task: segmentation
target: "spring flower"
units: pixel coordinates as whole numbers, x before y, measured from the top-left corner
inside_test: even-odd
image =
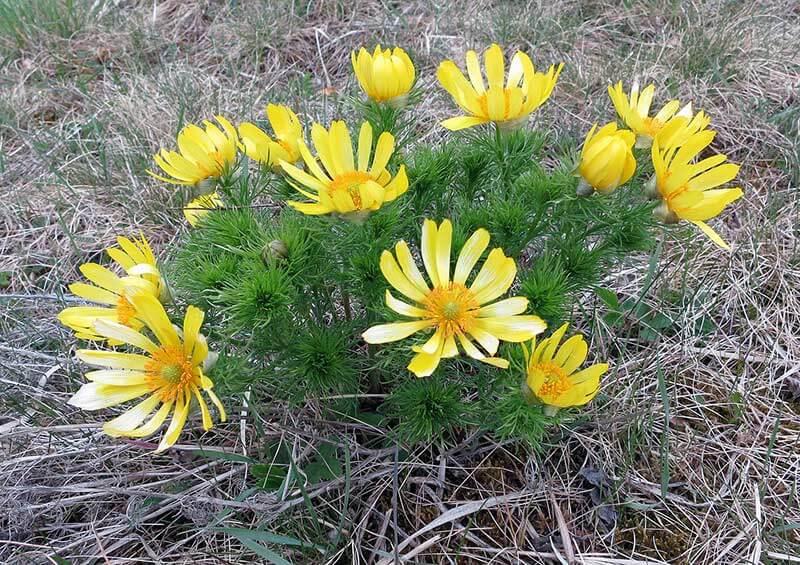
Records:
[[[183,210],[184,216],[191,226],[197,227],[204,217],[206,217],[210,210],[221,208],[223,205],[223,201],[217,192],[209,194],[202,195],[189,202]]]
[[[636,168],[636,162],[632,152],[632,148],[635,142],[635,135],[629,130],[618,130],[616,124],[612,122],[597,130],[597,125],[593,126],[587,136],[582,149],[578,171],[582,179],[581,186],[578,190],[580,194],[590,194],[592,189],[604,194],[611,193],[619,186],[629,181]]]
[[[372,55],[364,47],[350,55],[354,71],[361,88],[368,97],[377,102],[384,102],[396,107],[403,106],[415,80],[415,67],[406,52],[401,47],[383,50],[377,45]]]
[[[667,121],[675,115],[692,118],[692,108],[690,103],[679,109],[681,103],[677,100],[672,100],[660,109],[653,117],[648,116],[655,91],[654,85],[650,85],[640,92],[638,82],[634,82],[629,99],[624,91],[621,80],[616,85],[608,87],[608,92],[619,116],[631,130],[637,134],[636,146],[642,148],[650,147],[653,140],[665,125]]]
[[[98,305],[90,306],[67,307],[56,316],[60,322],[74,331],[78,339],[99,340],[105,339],[94,331],[94,323],[98,320],[110,320],[136,330],[141,329],[144,324],[137,317],[129,298],[132,293],[142,292],[167,301],[169,296],[166,285],[159,272],[153,252],[144,236],[132,240],[121,236],[116,239],[119,246],[106,249],[107,253],[127,274],[121,277],[105,267],[95,263],[86,263],[80,267],[81,273],[93,284],[79,283],[70,284],[69,289],[75,295]],[[110,342],[113,346],[119,342]]]
[[[214,117],[223,129],[221,129],[206,119],[203,123],[205,130],[194,124],[187,124],[177,136],[178,152],[161,149],[154,157],[155,163],[170,177],[164,177],[148,170],[150,175],[162,181],[178,185],[195,186],[205,181],[219,178],[236,160],[237,148],[237,136],[235,128],[222,116],[218,115]]]
[[[727,205],[743,197],[743,191],[739,188],[716,188],[734,179],[739,169],[738,165],[726,163],[726,156],[719,154],[694,162],[695,158],[710,144],[717,132],[706,130],[693,135],[679,148],[674,147],[663,153],[657,141],[652,145],[651,152],[655,172],[656,188],[662,200],[661,205],[653,212],[667,223],[676,223],[681,220],[688,220],[701,229],[714,243],[725,249],[731,248],[705,221],[719,215]]]
[[[551,413],[558,409],[584,405],[593,399],[599,391],[599,379],[608,369],[608,364],[600,363],[578,370],[587,358],[588,347],[582,335],[574,335],[558,347],[569,325],[564,324],[549,337],[544,339],[537,345],[535,337],[530,343],[530,350],[523,344],[527,368],[526,386],[540,401],[550,407]]]
[[[146,395],[146,398],[119,416],[105,423],[102,430],[111,437],[145,437],[155,433],[172,411],[172,419],[157,449],[161,451],[175,444],[185,424],[194,398],[200,407],[204,429],[209,430],[213,425],[207,404],[201,393],[205,392],[217,408],[221,421],[226,421],[226,414],[223,406],[212,390],[213,383],[204,373],[204,362],[214,357],[209,352],[205,337],[199,332],[204,316],[203,311],[193,306],[187,307],[181,333],[173,326],[160,302],[152,295],[140,293],[131,296],[130,301],[137,316],[155,336],[157,342],[129,327],[110,320],[98,320],[95,324],[95,331],[105,338],[130,345],[144,351],[145,355],[103,350],[78,350],[77,355],[81,361],[103,369],[86,373],[88,380],[70,400],[69,404],[87,410],[97,410],[121,404]]]
[[[516,52],[511,61],[506,82],[504,86],[505,64],[503,52],[497,44],[492,44],[485,54],[484,59],[485,74],[488,85],[483,82],[478,55],[472,50],[465,55],[469,81],[453,61],[446,60],[438,67],[437,78],[453,99],[468,115],[451,118],[441,122],[444,127],[451,130],[458,130],[489,122],[495,122],[500,128],[513,129],[522,125],[529,114],[543,104],[550,96],[563,66],[551,66],[546,74],[535,72],[534,65],[526,54],[520,51]]]
[[[499,248],[492,250],[469,286],[467,280],[489,243],[490,237],[486,230],[480,228],[465,242],[450,278],[452,227],[450,220],[444,220],[438,227],[432,220],[425,220],[422,231],[421,257],[432,286],[428,285],[417,267],[406,243],[402,240],[396,244],[394,256],[388,249],[383,252],[380,262],[381,270],[390,285],[414,303],[409,304],[394,297],[390,291],[386,291],[386,305],[399,314],[416,320],[377,325],[364,332],[363,337],[367,343],[376,344],[398,341],[420,331],[432,329],[434,333],[422,346],[412,348],[416,353],[407,368],[419,377],[428,376],[436,369],[442,357],[449,358],[459,355],[456,339],[468,356],[501,368],[508,368],[508,361],[495,357],[500,341],[522,342],[542,332],[546,325],[538,316],[521,314],[528,308],[528,300],[522,296],[495,301],[512,286],[516,273],[516,263]]]
[[[301,212],[308,215],[336,214],[351,220],[361,220],[371,211],[377,210],[385,203],[395,199],[407,190],[408,184],[405,168],[402,164],[394,178],[385,167],[394,152],[394,136],[384,131],[378,138],[374,154],[371,156],[373,133],[369,122],[363,122],[360,130],[357,153],[354,157],[350,134],[344,121],[333,121],[329,131],[319,124],[314,124],[312,128],[312,139],[318,157],[313,157],[304,142],[299,142],[299,149],[306,167],[306,172],[286,162],[280,163],[284,170],[294,181],[293,187],[313,202],[288,201],[289,205]]]
[[[710,123],[711,119],[706,113],[701,110],[692,117],[680,116],[677,115],[668,120],[656,136],[655,140],[657,141],[661,152],[683,145],[692,136],[697,133],[706,129]]]
[[[283,105],[269,104],[266,108],[267,116],[275,136],[274,140],[265,132],[253,123],[247,122],[240,124],[238,129],[240,140],[240,146],[246,155],[251,159],[280,171],[280,161],[295,163],[300,159],[299,144],[303,139],[303,130],[299,118],[291,109]]]

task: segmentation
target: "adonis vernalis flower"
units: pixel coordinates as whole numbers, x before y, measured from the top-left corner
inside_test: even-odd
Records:
[[[681,116],[692,119],[692,108],[690,103],[681,108],[679,100],[673,100],[664,105],[653,117],[649,115],[652,102],[655,92],[655,86],[651,84],[640,92],[638,82],[634,82],[629,98],[624,92],[621,80],[616,85],[608,87],[608,93],[619,116],[625,123],[637,136],[636,147],[650,147],[653,140],[669,120],[674,116]]]
[[[608,364],[600,363],[578,370],[587,358],[588,347],[582,335],[574,335],[558,347],[569,325],[564,324],[549,337],[542,340],[537,345],[535,337],[530,343],[530,350],[523,344],[527,368],[527,376],[526,383],[531,392],[543,403],[554,408],[565,408],[584,405],[593,399],[599,390],[599,379],[608,369]]]
[[[632,152],[632,148],[635,142],[635,134],[628,130],[618,130],[616,124],[612,122],[597,130],[597,125],[594,125],[586,137],[581,154],[581,158],[578,170],[583,182],[583,186],[597,191],[605,194],[613,192],[616,188],[630,180],[636,168],[636,162]],[[587,192],[579,189],[581,193]]]
[[[318,157],[313,157],[304,142],[299,142],[299,149],[306,167],[306,172],[286,162],[280,163],[284,170],[294,181],[293,187],[313,202],[288,201],[289,205],[301,212],[308,215],[338,214],[345,218],[357,220],[406,192],[408,184],[405,168],[402,164],[394,178],[385,167],[394,152],[394,138],[389,132],[383,132],[378,139],[372,156],[373,129],[367,121],[363,123],[360,130],[357,153],[355,157],[349,131],[344,121],[333,121],[329,131],[319,124],[314,124],[312,128],[312,139]]]
[[[725,207],[743,196],[743,191],[739,188],[716,188],[736,178],[739,170],[739,165],[725,163],[727,156],[719,154],[694,162],[695,158],[711,143],[717,132],[706,130],[690,136],[686,142],[678,148],[674,147],[663,153],[657,141],[652,145],[651,152],[655,172],[656,188],[662,200],[655,213],[667,223],[676,223],[681,220],[690,221],[702,230],[714,243],[725,249],[729,249],[729,245],[709,226],[705,222],[721,213]]]
[[[485,74],[488,85],[484,82],[477,53],[470,51],[465,55],[469,81],[453,61],[446,60],[438,67],[437,78],[453,99],[468,115],[451,118],[441,122],[444,127],[451,130],[458,130],[489,122],[495,122],[499,127],[512,129],[521,125],[528,115],[544,103],[550,96],[564,64],[551,65],[547,73],[536,72],[533,64],[528,55],[520,51],[516,52],[511,61],[505,85],[505,60],[501,48],[495,43],[485,53],[484,60]]]
[[[403,240],[397,243],[394,256],[388,249],[383,252],[380,263],[381,270],[390,285],[414,303],[409,304],[394,297],[390,291],[386,291],[386,305],[399,314],[417,320],[377,325],[362,334],[366,342],[376,344],[398,341],[418,332],[432,329],[434,333],[422,346],[413,348],[416,353],[407,368],[419,377],[428,376],[436,369],[442,357],[449,358],[459,355],[458,342],[469,357],[506,369],[509,361],[495,357],[500,341],[522,342],[540,333],[547,327],[538,316],[521,314],[529,307],[525,297],[513,297],[494,302],[509,290],[516,276],[516,263],[499,248],[492,250],[469,286],[467,280],[489,243],[490,237],[486,230],[480,228],[465,243],[459,255],[451,278],[451,264],[452,224],[446,219],[438,227],[432,220],[425,220],[422,231],[421,256],[432,287],[426,282],[415,263],[407,244]],[[473,340],[486,352],[481,351]]]
[[[95,263],[86,263],[79,268],[82,273],[93,284],[75,283],[69,286],[70,291],[77,296],[99,305],[97,306],[81,306],[64,308],[58,315],[58,321],[73,330],[78,338],[90,340],[100,340],[105,339],[94,330],[94,323],[100,319],[113,321],[137,330],[143,326],[142,321],[138,319],[129,298],[132,293],[145,293],[166,301],[169,295],[167,288],[159,272],[153,252],[144,236],[133,240],[120,236],[117,240],[119,247],[112,247],[105,251],[127,274],[121,277],[105,267]]]
[[[222,207],[223,203],[221,198],[217,192],[202,195],[189,202],[183,209],[184,216],[191,226],[197,227],[204,217],[206,217],[210,210],[216,209]]]
[[[152,295],[140,293],[129,297],[136,315],[152,333],[157,342],[130,327],[105,319],[95,321],[95,331],[103,337],[141,349],[146,354],[137,354],[100,350],[78,350],[77,357],[86,363],[103,369],[86,373],[88,380],[69,401],[71,405],[87,410],[97,410],[121,404],[146,395],[146,398],[119,416],[104,424],[103,429],[110,436],[144,437],[155,433],[172,411],[173,417],[156,451],[162,451],[176,442],[186,422],[194,398],[202,413],[203,428],[207,430],[214,426],[202,390],[217,407],[221,422],[226,420],[225,408],[212,390],[214,384],[204,373],[204,363],[211,358],[205,338],[199,331],[204,317],[202,310],[189,305],[184,316],[182,334],[173,326],[160,302]]]
[[[701,110],[696,113],[693,117],[689,118],[685,116],[675,116],[668,120],[656,136],[655,139],[658,143],[661,152],[681,146],[692,136],[697,133],[706,129],[710,123],[711,119],[706,113]]]
[[[236,160],[237,148],[237,136],[235,128],[223,117],[218,115],[214,117],[222,129],[206,119],[202,128],[194,124],[187,124],[177,136],[178,152],[161,149],[154,157],[156,163],[169,177],[161,176],[151,171],[147,171],[151,176],[172,184],[193,186],[206,180],[219,178]]]
[[[385,102],[398,106],[403,104],[415,81],[415,67],[406,52],[401,48],[388,49],[382,50],[379,44],[371,55],[364,47],[350,55],[354,71],[361,88],[367,96],[377,102]]]
[[[279,169],[281,160],[294,163],[300,159],[299,144],[303,139],[303,130],[298,116],[289,108],[283,105],[269,104],[266,108],[267,117],[274,133],[274,139],[253,123],[247,122],[240,124],[238,129],[240,140],[241,148],[248,157],[267,166]]]

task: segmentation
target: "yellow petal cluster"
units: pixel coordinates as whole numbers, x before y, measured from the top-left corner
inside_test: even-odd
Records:
[[[578,370],[587,358],[588,347],[582,335],[574,335],[559,346],[568,328],[568,324],[564,324],[549,337],[542,340],[537,345],[535,337],[530,343],[530,349],[523,345],[527,368],[527,385],[531,392],[544,404],[557,408],[565,408],[585,405],[595,397],[599,390],[600,377],[608,370],[608,364],[604,363],[595,364],[582,370]]]
[[[709,126],[711,119],[705,112],[701,110],[692,117],[680,116],[677,115],[668,120],[664,126],[655,137],[655,141],[658,143],[661,153],[670,149],[679,147],[688,141],[690,137],[699,132],[704,130]]]
[[[508,368],[508,361],[496,356],[500,341],[522,342],[542,332],[547,326],[538,316],[521,314],[528,308],[528,300],[522,296],[498,300],[513,284],[517,272],[514,260],[506,256],[500,248],[492,249],[477,274],[469,284],[470,275],[489,244],[490,236],[486,230],[478,229],[467,241],[459,253],[453,272],[451,268],[452,223],[446,219],[438,226],[432,220],[425,220],[422,228],[421,257],[431,285],[426,281],[416,264],[407,244],[403,241],[396,243],[394,255],[386,249],[381,256],[380,267],[384,276],[393,288],[412,302],[408,303],[395,297],[390,291],[386,290],[386,304],[390,309],[412,320],[374,326],[362,334],[366,343],[379,344],[401,340],[418,332],[433,330],[433,334],[423,345],[414,347],[415,354],[407,368],[420,378],[432,374],[442,358],[459,356],[459,344],[469,357],[503,368]]]
[[[92,340],[103,340],[104,338],[94,330],[94,323],[98,320],[112,321],[137,330],[142,328],[143,322],[137,317],[129,297],[135,293],[144,293],[165,301],[170,295],[158,269],[155,257],[144,235],[137,239],[130,239],[121,236],[117,238],[118,247],[107,248],[106,252],[125,273],[122,277],[107,268],[95,263],[87,263],[80,266],[80,271],[92,284],[79,282],[71,284],[69,288],[74,295],[96,304],[95,306],[81,306],[64,308],[57,316],[60,322],[74,331],[77,338]]]
[[[218,114],[215,118],[221,128],[207,120],[203,122],[204,129],[192,123],[184,127],[177,136],[178,152],[162,149],[153,157],[156,163],[168,177],[161,176],[151,171],[146,171],[152,176],[167,183],[192,186],[208,179],[216,179],[235,163],[237,152],[237,134],[232,124]]]
[[[608,87],[608,93],[620,118],[637,135],[636,146],[642,148],[650,147],[653,141],[668,121],[675,115],[692,119],[692,110],[691,103],[687,104],[681,108],[679,100],[672,100],[662,107],[654,116],[650,117],[650,111],[655,91],[655,86],[650,84],[641,91],[638,82],[634,82],[629,96],[624,92],[621,80],[616,85]]]
[[[219,193],[215,192],[210,194],[202,195],[189,202],[183,210],[184,216],[191,226],[197,227],[211,210],[218,209],[224,205]]]
[[[413,86],[416,77],[414,65],[406,52],[401,48],[388,49],[382,50],[379,44],[371,55],[365,48],[351,54],[351,60],[354,71],[361,88],[368,97],[377,102],[386,102],[392,105],[401,105]]]
[[[502,50],[497,44],[492,44],[485,54],[484,59],[485,83],[478,56],[475,51],[468,51],[465,57],[469,81],[453,61],[446,60],[438,67],[437,78],[456,103],[467,115],[447,119],[441,123],[447,129],[458,130],[493,121],[501,128],[513,128],[521,126],[528,115],[544,103],[551,94],[564,64],[551,66],[547,73],[536,72],[531,59],[520,50],[512,57],[506,78],[505,60]]]
[[[657,141],[653,144],[651,150],[656,182],[656,188],[662,200],[655,212],[664,220],[668,222],[687,220],[699,227],[714,243],[725,249],[729,249],[728,244],[709,226],[705,222],[721,213],[726,206],[742,197],[743,193],[740,188],[716,188],[734,179],[740,170],[738,165],[726,163],[727,156],[719,154],[694,162],[702,151],[709,146],[715,136],[715,132],[707,130],[693,134],[679,147],[673,147],[663,153]]]
[[[253,123],[247,122],[241,123],[238,128],[241,149],[250,158],[266,166],[279,170],[281,161],[296,163],[300,158],[299,144],[303,141],[303,129],[298,117],[291,109],[284,105],[268,104],[266,108],[266,113],[274,134],[274,139]]]
[[[161,303],[152,294],[138,293],[128,298],[136,317],[151,332],[156,341],[129,326],[107,319],[96,320],[93,330],[103,338],[135,347],[143,352],[134,354],[107,350],[79,350],[76,356],[85,363],[102,368],[85,374],[87,381],[69,401],[71,405],[87,410],[97,410],[118,405],[145,396],[143,400],[120,415],[104,424],[103,429],[109,436],[144,437],[154,434],[172,412],[172,417],[156,451],[162,451],[175,444],[185,425],[193,400],[197,402],[202,414],[203,427],[206,431],[214,425],[206,402],[201,391],[206,394],[217,408],[221,422],[227,420],[224,407],[213,391],[213,383],[204,373],[203,367],[209,355],[206,339],[199,331],[205,314],[193,305],[187,308],[183,322],[182,334],[173,326]]]
[[[299,142],[299,150],[305,164],[306,171],[284,161],[281,165],[286,174],[292,179],[294,188],[311,202],[288,201],[289,205],[307,215],[337,214],[347,219],[358,220],[406,192],[408,185],[405,167],[401,165],[394,178],[386,167],[394,151],[394,137],[386,131],[378,137],[374,152],[372,151],[373,133],[371,125],[365,121],[361,126],[355,155],[348,126],[342,121],[334,121],[329,130],[316,123],[312,126],[311,136],[317,157],[313,156],[304,142]]]
[[[632,150],[635,140],[635,134],[627,130],[618,130],[616,123],[610,123],[597,130],[597,125],[593,126],[586,138],[583,147],[578,172],[586,184],[601,193],[609,193],[629,181],[636,169],[636,163]]]

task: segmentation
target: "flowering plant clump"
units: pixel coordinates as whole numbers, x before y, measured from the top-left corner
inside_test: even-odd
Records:
[[[523,439],[537,446],[548,426],[576,416],[589,401],[603,402],[603,378],[615,376],[614,361],[601,355],[583,305],[624,260],[629,265],[649,252],[685,220],[695,225],[719,247],[729,246],[708,223],[742,195],[741,189],[729,186],[739,168],[708,149],[714,138],[708,115],[674,99],[650,116],[656,88],[609,86],[610,99],[621,121],[595,126],[565,153],[551,150],[544,141],[548,124],[528,127],[529,117],[557,93],[562,64],[538,73],[529,55],[518,51],[507,61],[502,48],[493,44],[482,54],[466,52],[466,76],[452,60],[441,63],[435,76],[463,114],[443,120],[442,141],[433,145],[420,140],[432,138],[410,119],[419,100],[418,71],[403,48],[359,50],[351,55],[355,81],[368,99],[340,108],[333,120],[297,114],[286,105],[267,105],[268,123],[232,122],[221,116],[182,128],[176,139],[177,151],[160,149],[155,155],[152,176],[187,192],[183,212],[190,227],[160,265],[143,234],[107,250],[115,265],[85,264],[80,270],[90,283],[71,284],[70,291],[88,304],[64,309],[58,319],[86,342],[77,359],[95,367],[69,403],[85,410],[108,410],[107,435],[141,438],[159,434],[158,451],[174,445],[185,427],[209,429],[243,404],[313,402],[332,417],[373,415],[401,441],[415,442],[477,426],[504,439]]]

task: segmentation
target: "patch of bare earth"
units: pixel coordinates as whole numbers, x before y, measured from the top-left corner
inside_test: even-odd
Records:
[[[258,527],[318,543],[340,536],[330,563],[393,563],[395,554],[418,563],[776,563],[800,555],[800,260],[798,253],[800,123],[800,14],[794,2],[527,2],[209,2],[168,0],[161,2],[42,3],[92,9],[66,33],[41,15],[13,38],[3,26],[0,83],[0,480],[0,562],[233,563],[258,559],[236,539],[215,527]],[[241,398],[227,399],[238,418],[204,435],[195,420],[182,446],[164,455],[151,455],[152,443],[109,439],[98,430],[105,415],[80,412],[64,404],[83,378],[70,353],[76,344],[54,319],[80,263],[98,259],[117,233],[146,232],[163,257],[182,226],[179,195],[144,174],[157,147],[170,144],[181,121],[196,121],[219,112],[241,120],[256,117],[267,100],[286,100],[308,119],[328,120],[338,114],[342,97],[355,93],[348,62],[351,49],[377,42],[406,46],[417,60],[421,84],[432,95],[414,110],[429,142],[442,135],[435,122],[453,111],[433,79],[437,62],[495,41],[529,51],[539,67],[563,60],[567,65],[552,99],[535,118],[538,127],[576,139],[594,122],[614,119],[604,88],[617,80],[653,81],[663,98],[677,96],[710,113],[719,132],[715,145],[743,167],[739,178],[746,197],[714,224],[735,249],[728,255],[699,238],[666,239],[662,251],[666,266],[642,299],[673,322],[648,332],[646,316],[630,315],[622,326],[608,327],[602,318],[582,320],[599,355],[612,358],[614,370],[582,423],[555,431],[540,456],[514,444],[499,445],[485,435],[467,435],[447,444],[421,445],[408,452],[384,445],[384,433],[366,423],[335,421],[320,401],[289,412],[275,405],[244,411]],[[201,453],[197,445],[269,461],[267,446],[281,442],[301,465],[314,459],[323,437],[334,443],[347,475],[286,492],[257,488],[265,469]],[[622,298],[640,298],[647,282],[640,257],[606,284]],[[295,563],[320,563],[316,550],[271,546]]]

